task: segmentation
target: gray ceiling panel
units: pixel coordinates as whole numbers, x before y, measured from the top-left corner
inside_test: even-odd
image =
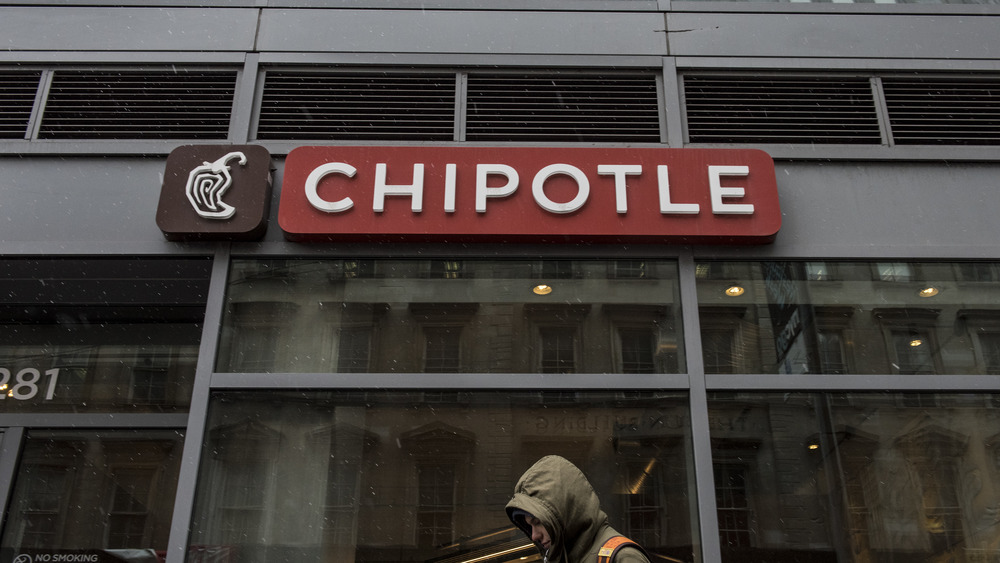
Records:
[[[768,14],[698,14],[672,13],[667,16],[670,54],[679,56],[722,57],[815,57],[838,58],[939,58],[943,52],[956,59],[995,59],[1000,57],[1000,18],[973,18],[958,16],[913,16],[864,14],[786,14],[779,16]],[[942,30],[962,31],[950,34]]]
[[[46,7],[0,7],[0,50],[23,51],[242,51],[253,50],[253,43],[258,11],[254,9],[134,8]]]
[[[666,47],[663,16],[657,13],[597,12],[558,12],[387,10],[263,10],[258,47],[260,51],[289,52],[448,53],[483,54],[666,55]]]

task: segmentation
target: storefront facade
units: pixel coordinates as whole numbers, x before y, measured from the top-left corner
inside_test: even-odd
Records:
[[[656,561],[997,561],[1000,555],[1000,256],[996,239],[1000,127],[1000,12],[996,4],[856,4],[557,0],[549,4],[436,2],[413,5],[378,2],[58,3],[41,0],[0,6],[0,320],[0,500],[0,562],[540,561],[502,512],[519,474],[544,454],[563,455],[588,474],[614,526],[645,546]]]

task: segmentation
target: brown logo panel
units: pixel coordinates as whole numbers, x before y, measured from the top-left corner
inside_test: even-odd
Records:
[[[266,232],[271,196],[271,160],[269,152],[263,147],[255,145],[188,145],[176,148],[167,159],[156,218],[157,225],[168,240],[259,240]]]

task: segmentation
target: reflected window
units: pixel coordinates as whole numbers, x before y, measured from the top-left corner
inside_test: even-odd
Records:
[[[722,461],[713,465],[720,538],[722,545],[727,548],[751,547],[751,532],[750,528],[751,516],[747,486],[748,465],[739,463]]]
[[[461,365],[461,337],[462,327],[428,327],[424,328],[425,338],[424,371],[430,373],[459,373]]]
[[[658,542],[657,538],[670,531],[665,530],[664,520],[660,507],[664,504],[664,500],[658,496],[665,490],[661,481],[662,467],[654,457],[654,461],[624,463],[626,482],[629,486],[625,500],[625,509],[627,513],[627,527],[623,532],[630,538],[642,545],[652,545]]]
[[[358,496],[359,467],[357,461],[332,459],[327,473],[326,484],[326,493],[324,507],[325,514],[324,541],[333,545],[353,545]]]
[[[926,331],[912,329],[910,330],[895,330],[890,333],[896,360],[895,365],[899,374],[908,375],[924,375],[937,373],[933,363],[931,335]]]
[[[466,276],[464,265],[463,261],[449,260],[432,260],[428,266],[428,277],[438,279],[458,279]]]
[[[233,543],[249,538],[259,538],[264,512],[264,496],[268,489],[267,476],[268,463],[256,461],[227,463],[225,480],[220,501],[220,522],[219,527],[222,538],[227,538]]]
[[[571,279],[579,277],[581,274],[576,265],[576,262],[567,260],[546,260],[534,264],[533,270],[535,278],[552,280],[557,279]]]
[[[149,543],[147,535],[149,508],[153,504],[154,482],[156,472],[154,468],[119,468],[112,471],[110,487],[107,533],[109,548],[122,549],[128,548],[141,549]]]
[[[634,328],[620,328],[618,333],[621,350],[621,373],[631,373],[635,374],[648,373],[655,373],[656,369],[654,357],[656,348],[655,334],[648,329]]]
[[[73,468],[69,467],[38,464],[32,465],[25,464],[22,470],[25,475],[19,485],[24,492],[20,507],[17,514],[20,529],[14,531],[14,524],[10,524],[8,534],[20,535],[20,539],[14,538],[12,543],[23,548],[40,548],[59,544],[58,528],[65,510],[64,504],[69,495],[68,487],[71,483]]]
[[[647,265],[645,261],[639,260],[618,260],[614,262],[614,271],[613,278],[636,279],[643,279],[649,277],[650,274],[647,270]]]
[[[706,373],[719,374],[729,374],[736,373],[736,363],[734,354],[735,340],[735,330],[724,329],[702,329],[702,346]]]
[[[979,334],[979,342],[981,349],[986,373],[990,375],[1000,375],[1000,332],[985,332]]]
[[[373,331],[371,327],[346,327],[340,330],[338,348],[337,373],[364,373],[369,371],[372,336]]]
[[[576,373],[577,340],[576,329],[572,327],[542,327],[540,331],[540,340],[541,358],[540,373]]]
[[[805,267],[806,271],[806,279],[813,281],[830,281],[836,279],[836,273],[837,263],[833,262],[808,262]]]
[[[958,265],[959,273],[959,280],[966,282],[996,282],[1000,281],[1000,268],[997,264],[987,263],[967,262],[969,263],[962,263]]]
[[[876,265],[877,271],[877,279],[881,281],[892,282],[909,282],[913,276],[910,264],[898,262],[892,263],[879,263]]]
[[[817,344],[820,364],[822,369],[822,373],[833,374],[839,374],[848,373],[845,358],[846,358],[842,332],[834,330],[819,330],[817,333]]]
[[[419,495],[417,521],[418,547],[432,548],[451,543],[454,526],[453,518],[454,510],[455,467],[451,464],[420,464],[418,468],[418,489]]]
[[[171,431],[105,431],[99,432],[34,430],[27,433],[3,532],[2,545],[5,552],[70,561],[75,557],[94,556],[97,551],[125,549],[157,551],[166,549],[182,450],[182,439],[179,433]]]
[[[376,263],[371,260],[345,260],[341,262],[340,277],[349,279],[366,278],[371,278],[376,276]]]
[[[200,482],[200,488],[208,492],[208,500],[213,507],[211,514],[212,541],[220,542],[225,545],[244,542],[259,544],[267,534],[265,527],[267,502],[275,493],[274,466],[275,447],[280,439],[280,434],[270,427],[246,419],[240,422],[215,428],[210,434],[206,443],[213,457],[218,460],[219,469]]]

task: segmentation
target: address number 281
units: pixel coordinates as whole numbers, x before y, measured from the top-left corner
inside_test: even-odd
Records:
[[[16,400],[31,400],[38,394],[42,387],[44,377],[41,371],[35,368],[23,368],[13,376],[9,369],[0,367],[0,400],[10,397]],[[45,370],[44,375],[47,379],[44,383],[45,392],[44,400],[53,400],[59,373],[59,368]]]

